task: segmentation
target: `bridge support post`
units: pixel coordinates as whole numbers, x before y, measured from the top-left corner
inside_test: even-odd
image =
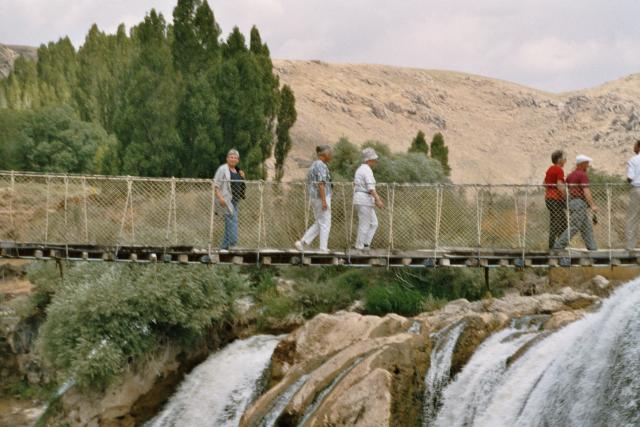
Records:
[[[486,292],[490,294],[491,291],[490,286],[490,270],[488,266],[484,266],[484,276]]]

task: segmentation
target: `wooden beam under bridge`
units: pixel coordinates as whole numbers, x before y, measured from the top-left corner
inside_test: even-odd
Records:
[[[507,267],[521,268],[574,267],[637,267],[640,263],[640,253],[621,250],[588,251],[575,249],[554,253],[541,251],[501,250],[485,250],[474,248],[442,248],[438,250],[424,250],[412,251],[377,249],[367,251],[353,250],[328,252],[269,249],[240,249],[225,251],[201,249],[188,246],[155,247],[147,246],[121,246],[113,247],[82,245],[27,244],[2,241],[0,245],[0,257],[7,258],[38,259],[62,259],[72,261],[131,262],[143,263],[210,264],[286,266],[287,265],[316,266],[343,265],[357,267],[402,267],[425,268],[450,267],[480,267],[484,268]]]

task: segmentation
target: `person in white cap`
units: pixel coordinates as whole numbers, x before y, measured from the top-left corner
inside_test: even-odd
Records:
[[[556,241],[553,249],[564,249],[568,244],[573,234],[580,233],[588,250],[597,250],[597,245],[593,234],[592,219],[589,214],[589,207],[595,214],[598,209],[594,202],[589,186],[589,179],[586,172],[592,160],[590,157],[581,154],[576,157],[576,169],[568,175],[565,181],[568,186],[569,198],[570,225]]]
[[[627,242],[627,249],[631,251],[635,250],[637,239],[637,231],[640,224],[640,140],[636,140],[633,148],[635,155],[627,162],[627,181],[632,187],[629,197],[629,205],[627,215],[627,220],[625,233]]]
[[[373,148],[365,148],[362,152],[362,163],[355,172],[354,185],[353,203],[358,214],[358,225],[355,249],[369,249],[378,226],[378,222],[375,210],[375,206],[383,209],[384,205],[376,190],[376,183],[372,169],[378,161],[378,156]]]

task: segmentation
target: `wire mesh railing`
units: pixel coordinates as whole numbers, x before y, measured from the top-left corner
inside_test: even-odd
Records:
[[[214,185],[212,180],[123,177],[0,172],[0,240],[28,244],[167,247],[184,246],[213,250],[219,247],[224,230],[224,213],[214,203]],[[381,183],[376,187],[386,206],[377,210],[379,225],[372,244],[373,248],[404,251],[442,251],[452,248],[476,248],[486,250],[546,251],[549,247],[549,213],[545,201],[545,188],[541,185],[491,185],[403,184]],[[284,182],[246,181],[245,198],[238,203],[239,247],[255,250],[272,249],[292,249],[294,243],[314,221],[307,184],[302,182]],[[630,187],[618,184],[594,184],[590,186],[595,204],[599,207],[598,224],[593,226],[593,233],[599,249],[622,249],[626,247],[625,229]],[[333,183],[332,206],[332,225],[329,243],[330,249],[339,251],[354,247],[358,220],[352,201],[353,186],[350,182]],[[582,247],[579,230],[570,230],[572,247]]]

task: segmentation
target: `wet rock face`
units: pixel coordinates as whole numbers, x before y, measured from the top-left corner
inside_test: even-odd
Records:
[[[520,325],[524,328],[537,328],[547,334],[580,318],[600,299],[596,296],[563,288],[559,293],[530,296],[510,295],[504,298],[470,302],[464,299],[453,301],[440,310],[408,319],[394,314],[383,317],[365,316],[351,312],[342,312],[332,315],[322,314],[309,321],[280,342],[272,357],[271,374],[271,387],[244,413],[240,426],[258,426],[266,415],[278,420],[276,425],[335,426],[421,426],[425,378],[430,362],[430,355],[439,331],[458,323],[464,325],[454,347],[449,375],[452,377],[462,369],[483,341],[493,333],[511,325]],[[273,414],[275,402],[288,391],[292,390],[294,383],[298,386],[279,413]]]

